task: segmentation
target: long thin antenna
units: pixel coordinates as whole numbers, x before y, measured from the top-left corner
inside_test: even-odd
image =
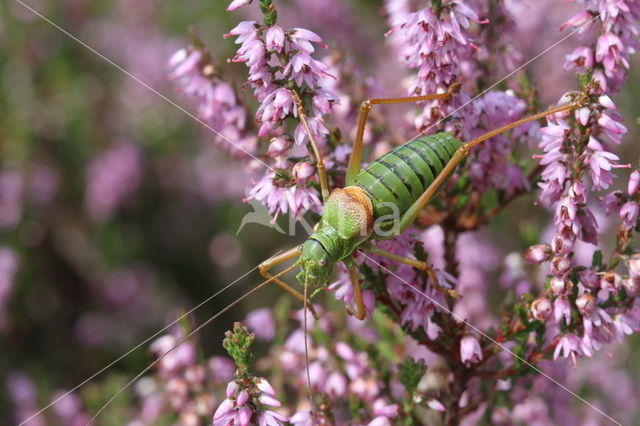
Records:
[[[92,424],[93,422],[104,409],[124,391],[159,362],[179,346],[217,318],[237,304],[271,282],[295,268],[298,265],[294,264],[281,272],[271,277],[254,288],[250,290],[228,305],[220,311],[182,338],[173,346],[146,367],[126,384],[103,405],[86,424],[85,426]]]
[[[309,276],[305,275],[304,290],[304,300],[303,317],[304,339],[305,362],[308,392],[308,396],[311,404],[311,408],[310,412],[311,414],[312,422],[315,426],[314,402],[311,383],[309,364],[308,337],[308,297],[307,299],[308,291],[308,277]]]

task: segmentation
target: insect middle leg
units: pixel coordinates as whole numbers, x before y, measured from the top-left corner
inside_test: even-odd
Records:
[[[419,260],[397,255],[393,253],[383,250],[373,246],[370,246],[365,249],[371,253],[372,253],[406,264],[427,273],[432,282],[433,287],[440,292],[447,294],[455,298],[459,298],[460,294],[456,290],[447,288],[441,285],[434,270],[425,262],[419,261]]]
[[[367,118],[370,111],[373,105],[384,104],[392,104],[407,103],[440,99],[445,100],[451,98],[460,88],[460,84],[456,83],[450,87],[448,92],[440,94],[431,94],[418,96],[391,98],[376,98],[363,101],[361,105],[358,120],[356,134],[352,151],[347,169],[346,180],[347,185],[352,185],[361,168],[361,157],[362,146]]]
[[[259,265],[259,270],[262,276],[267,279],[272,279],[273,275],[268,271],[272,268],[281,263],[299,256],[302,249],[302,244],[282,253],[276,255],[266,260]],[[287,284],[279,278],[276,278],[272,281],[291,295],[304,304],[305,304],[305,299],[304,295]],[[309,310],[316,319],[318,319],[318,315],[315,311],[309,299],[306,299],[306,304]]]

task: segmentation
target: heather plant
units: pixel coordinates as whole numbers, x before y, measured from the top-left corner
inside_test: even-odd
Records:
[[[165,112],[150,112],[158,127],[141,111],[150,101],[123,95],[116,115],[127,137],[113,137],[84,159],[80,173],[48,154],[35,156],[31,166],[0,169],[0,228],[8,240],[0,242],[0,332],[9,335],[21,322],[7,311],[29,259],[30,246],[61,253],[65,265],[88,284],[93,307],[79,309],[73,322],[75,339],[97,350],[133,344],[132,329],[149,330],[164,309],[170,311],[169,325],[141,344],[149,351],[126,376],[112,373],[79,387],[37,383],[36,369],[13,368],[5,384],[17,420],[32,424],[326,425],[629,424],[640,418],[634,407],[638,378],[622,365],[637,350],[633,334],[640,329],[640,251],[634,246],[640,227],[640,167],[633,144],[637,135],[622,105],[633,82],[633,55],[640,42],[640,1],[624,0],[545,1],[523,6],[504,1],[463,0],[343,2],[235,0],[228,2],[225,26],[197,28],[183,47],[153,27],[153,11],[140,5],[140,19],[107,17],[97,39],[105,43],[115,23],[136,42],[142,33],[154,43],[122,54],[127,66],[145,73],[148,81],[161,81],[150,59],[136,54],[147,49],[166,54],[166,81],[207,132],[199,134],[172,124]],[[206,228],[201,218],[228,199],[261,203],[272,225],[284,216],[298,224],[276,239],[280,249],[305,240],[325,211],[329,189],[346,187],[354,140],[362,139],[365,164],[413,138],[445,131],[464,143],[547,108],[540,95],[556,96],[559,112],[518,126],[477,145],[402,235],[360,246],[328,275],[312,274],[304,261],[271,276],[261,264],[265,280],[256,291],[282,278],[304,293],[295,298],[285,293],[269,304],[253,291],[218,302],[219,313],[186,313],[183,307],[211,301],[236,282],[221,271],[242,260],[244,249],[256,249],[245,270],[274,254],[275,245],[261,251],[252,246],[275,231],[244,224],[236,239],[226,230]],[[524,22],[545,7],[569,12],[559,29],[567,45],[564,61],[543,73],[568,77],[549,90],[543,75],[528,68],[529,46],[519,38]],[[222,277],[214,292],[194,290],[192,305],[174,295],[180,290],[158,291],[180,277],[164,262],[176,255],[175,268],[198,281],[207,275],[191,258],[205,255]],[[442,95],[416,104],[383,106],[363,101],[384,96],[422,96]],[[338,39],[360,27],[370,8],[384,16],[369,34]],[[82,198],[64,188],[73,172],[82,177]],[[173,207],[148,225],[146,218],[164,203]],[[60,212],[35,222],[30,216],[46,209]],[[233,211],[213,210],[215,220],[240,215]],[[222,52],[211,39],[231,42],[233,51]],[[248,313],[232,309],[244,299],[253,307]],[[199,139],[195,153],[179,144]],[[157,129],[168,131],[179,143],[167,142]],[[221,340],[206,331],[229,329]],[[164,141],[152,146],[135,141],[148,138]],[[197,237],[214,235],[207,248]],[[300,282],[289,272],[301,265]],[[121,320],[112,323],[108,312],[115,311]],[[130,2],[123,1],[119,13],[124,16]],[[59,206],[74,205],[73,214]],[[364,127],[362,110],[370,114]]]

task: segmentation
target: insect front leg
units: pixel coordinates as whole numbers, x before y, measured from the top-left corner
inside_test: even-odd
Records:
[[[295,247],[282,253],[276,255],[266,260],[259,265],[259,271],[264,278],[269,279],[273,279],[273,274],[270,273],[269,270],[281,263],[298,257],[302,250],[302,244]],[[305,305],[305,300],[309,310],[316,319],[320,318],[315,311],[309,299],[306,299],[303,294],[293,288],[280,279],[275,277],[272,281]]]
[[[307,117],[302,100],[296,91],[292,91],[293,98],[296,104],[299,119],[302,123],[311,145],[315,157],[319,180],[321,188],[321,194],[324,202],[326,202],[329,196],[330,192],[327,173],[323,157],[318,148],[317,143],[313,135],[310,127],[308,123]]]
[[[362,145],[363,141],[365,128],[368,115],[373,105],[386,104],[392,104],[407,103],[440,99],[445,100],[451,98],[460,88],[460,84],[455,84],[450,87],[448,92],[440,94],[431,94],[418,96],[391,98],[376,98],[363,101],[361,105],[358,120],[356,133],[353,148],[347,168],[346,181],[346,185],[353,185],[356,175],[360,172],[361,166]]]
[[[358,270],[356,266],[352,265],[347,265],[350,280],[352,285],[356,307],[355,310],[350,306],[346,305],[346,310],[350,315],[354,315],[358,320],[364,320],[366,316],[366,311],[363,298],[362,291],[358,274]]]
[[[411,266],[427,273],[430,278],[435,289],[452,297],[459,299],[460,295],[456,290],[447,288],[441,285],[440,284],[434,270],[425,262],[420,261],[416,259],[400,256],[373,246],[369,246],[365,249],[373,254],[376,254]]]

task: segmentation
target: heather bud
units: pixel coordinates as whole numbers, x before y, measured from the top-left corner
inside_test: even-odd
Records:
[[[294,177],[298,181],[304,182],[315,174],[315,170],[314,166],[307,162],[300,162],[295,165],[292,172]]]
[[[291,148],[291,141],[283,137],[275,137],[271,139],[267,152],[270,157],[275,157],[283,155]]]
[[[573,284],[569,281],[556,277],[552,277],[550,282],[552,291],[555,295],[562,296],[566,295],[572,290]]]
[[[571,232],[567,232],[563,229],[555,238],[553,244],[553,251],[561,255],[565,255],[571,252],[572,249],[575,242],[576,236]]]
[[[601,287],[606,290],[617,291],[622,283],[622,279],[619,274],[614,272],[610,271],[605,273],[601,280]]]
[[[599,98],[599,103],[606,108],[615,110],[616,106],[609,96],[605,95],[601,95]]]
[[[232,11],[240,7],[251,3],[253,1],[251,0],[233,0],[228,6],[226,10],[228,11]]]
[[[596,300],[594,296],[590,293],[586,293],[576,299],[576,305],[580,313],[585,316],[588,316],[592,314],[596,307]]]
[[[245,404],[249,399],[249,394],[246,390],[242,390],[238,395],[236,400],[236,404],[239,406],[241,406]]]
[[[460,356],[461,362],[467,364],[474,363],[483,359],[483,355],[482,350],[478,341],[474,336],[470,335],[466,335],[461,339],[460,346]]]
[[[552,303],[546,298],[540,298],[533,301],[531,305],[531,313],[535,319],[543,322],[547,321],[550,317],[553,311]]]
[[[281,403],[276,399],[272,396],[267,394],[261,394],[259,398],[258,397],[258,401],[262,404],[275,407],[280,407]]]
[[[586,126],[588,122],[590,114],[590,112],[589,108],[580,108],[576,113],[578,119],[583,126]]]
[[[592,269],[586,269],[579,272],[578,277],[579,275],[580,283],[586,287],[596,289],[600,287],[600,278],[597,273],[597,272]]]
[[[565,257],[557,256],[552,259],[551,264],[551,273],[556,276],[564,276],[570,269],[571,265],[571,261]]]
[[[528,250],[523,256],[528,262],[535,264],[539,264],[549,259],[552,252],[550,247],[546,244],[537,245],[531,246]]]
[[[232,381],[228,383],[226,390],[226,395],[228,398],[232,397],[236,395],[239,389],[239,385],[234,381]]]
[[[266,379],[261,378],[257,381],[256,385],[259,390],[264,393],[270,394],[271,395],[275,395],[275,391],[271,385]]]

